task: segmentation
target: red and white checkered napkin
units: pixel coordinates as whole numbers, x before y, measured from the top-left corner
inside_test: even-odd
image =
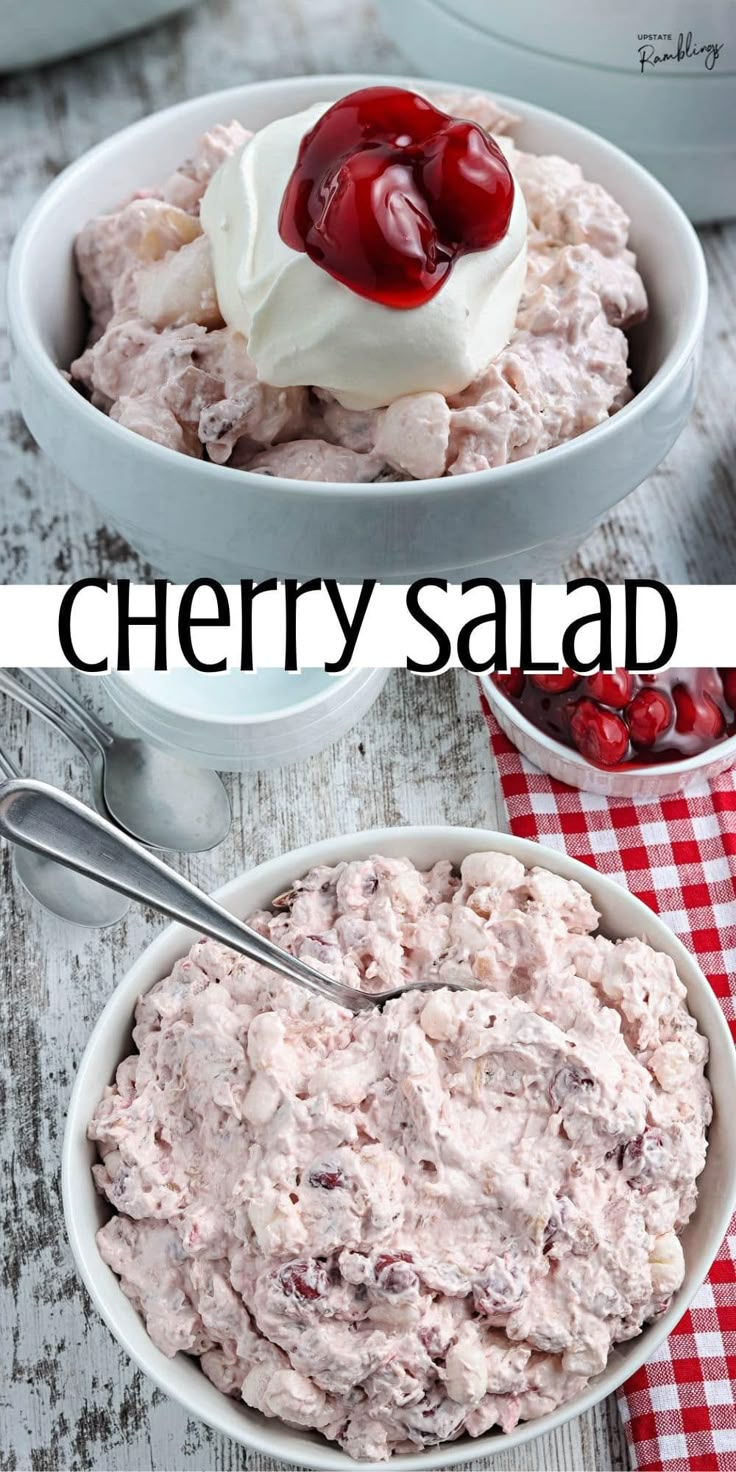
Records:
[[[498,767],[512,833],[564,851],[625,885],[655,911],[661,912],[686,946],[695,952],[718,997],[736,1039],[736,779],[733,772],[681,794],[650,801],[606,798],[574,790],[546,776],[525,760],[501,732],[483,697],[481,701]],[[653,1358],[625,1383],[618,1396],[633,1467],[651,1472],[736,1472],[736,1215],[708,1277],[691,1306]]]

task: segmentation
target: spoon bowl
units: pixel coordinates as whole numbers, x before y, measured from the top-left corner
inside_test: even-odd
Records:
[[[23,889],[48,912],[68,923],[91,929],[105,929],[119,923],[129,911],[130,904],[126,897],[52,860],[24,848],[16,847],[13,856],[13,868],[16,877]]]
[[[153,847],[181,852],[204,852],[216,847],[228,836],[233,819],[227,792],[218,774],[209,769],[196,767],[143,740],[116,736],[105,752],[102,786],[106,807],[113,819],[130,834]]]
[[[12,861],[14,875],[25,892],[48,912],[68,923],[88,928],[108,928],[123,919],[131,906],[127,897],[41,854],[27,848],[12,846]],[[0,748],[0,772],[11,781],[20,777],[20,771],[7,752]]]

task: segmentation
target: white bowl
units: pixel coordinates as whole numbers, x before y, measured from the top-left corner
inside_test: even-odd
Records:
[[[71,0],[24,0],[20,6],[16,0],[0,0],[0,73],[44,63],[112,41],[189,7],[196,0],[124,0]]]
[[[463,1439],[417,1455],[397,1455],[389,1464],[399,1472],[424,1472],[456,1466],[522,1445],[581,1413],[615,1389],[652,1354],[683,1313],[709,1269],[726,1232],[736,1194],[736,1151],[733,1144],[736,1113],[736,1060],[730,1034],[715,996],[695,961],[662,921],[619,885],[575,861],[531,842],[483,830],[435,826],[374,830],[317,843],[268,862],[234,880],[218,893],[221,900],[240,918],[264,906],[313,866],[379,854],[408,857],[423,868],[444,857],[458,863],[470,852],[489,849],[511,854],[527,865],[540,864],[579,883],[590,892],[602,916],[601,929],[612,938],[637,935],[671,956],[688,991],[688,1005],[710,1044],[709,1077],[716,1104],[706,1165],[700,1178],[698,1207],[682,1238],[686,1267],[685,1279],[666,1313],[637,1337],[613,1349],[606,1368],[583,1393],[554,1412],[508,1433]],[[67,1229],[78,1268],[91,1297],[115,1337],[140,1368],[193,1415],[247,1447],[281,1461],[331,1472],[360,1468],[365,1472],[385,1472],[387,1463],[358,1463],[319,1437],[267,1419],[218,1391],[204,1376],[194,1359],[179,1355],[171,1361],[152,1344],[143,1323],[98,1252],[94,1235],[111,1212],[94,1187],[91,1168],[97,1156],[86,1130],[105,1087],[113,1080],[117,1064],[132,1051],[131,1031],[136,999],[167,973],[197,937],[180,925],[173,925],[154,942],[116,988],[97,1023],[82,1058],[69,1108],[62,1158],[62,1186]]]
[[[559,153],[579,162],[588,176],[606,186],[632,217],[632,240],[650,296],[651,318],[632,333],[632,359],[641,390],[622,411],[577,439],[539,455],[489,472],[402,484],[317,484],[247,473],[189,458],[139,437],[95,409],[59,375],[83,343],[84,315],[73,262],[73,238],[88,217],[112,207],[133,190],[162,181],[206,127],[238,117],[251,128],[377,80],[373,76],[302,77],[245,86],[183,103],[132,126],[92,150],[58,178],[35,207],[16,240],[9,270],[8,298],[16,395],[29,428],[57,467],[96,500],[109,524],[174,581],[186,582],[206,571],[226,583],[242,578],[331,576],[348,583],[369,577],[405,583],[428,573],[453,578],[489,574],[510,582],[522,576],[559,577],[562,561],[605,513],[655,469],[677,438],[692,408],[707,300],[707,279],[701,248],[687,219],[666,191],[637,164],[602,139],[563,118],[509,98],[500,99],[524,118],[517,135],[524,148]]]
[[[631,153],[669,188],[695,222],[721,220],[736,216],[736,131],[733,125],[736,82],[736,4],[728,0],[666,0],[618,0],[617,5],[601,6],[586,0],[556,0],[552,25],[547,0],[436,0],[378,0],[386,29],[414,64],[432,76],[437,68],[457,81],[492,89],[497,86],[547,107],[561,110]],[[675,52],[679,34],[693,33],[695,44],[720,43],[723,49],[711,71],[700,55],[641,69],[640,36],[663,33],[670,38],[656,45],[657,52]]]
[[[377,699],[389,675],[388,669],[358,669],[337,677],[315,668],[291,675],[281,670],[263,670],[252,673],[235,671],[207,675],[185,668],[164,672],[148,671],[114,672],[100,678],[113,704],[137,730],[166,750],[185,754],[194,764],[222,771],[263,770],[300,761],[319,753],[354,727]]]
[[[575,750],[557,741],[531,722],[498,688],[487,674],[479,678],[486,700],[501,729],[523,756],[551,777],[570,786],[608,797],[638,797],[654,799],[679,791],[685,791],[703,781],[712,779],[736,765],[736,734],[697,755],[682,760],[631,768],[596,768]]]

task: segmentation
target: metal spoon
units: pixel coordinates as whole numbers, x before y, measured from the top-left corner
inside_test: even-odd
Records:
[[[65,711],[63,716],[6,671],[0,671],[0,690],[38,714],[68,738],[85,757],[91,772],[94,804],[100,813],[110,817],[130,834],[152,847],[188,853],[205,852],[225,840],[233,823],[229,797],[217,772],[199,768],[143,740],[118,736],[95,717],[86,707],[42,670],[24,670],[24,677],[49,695]]]
[[[20,778],[0,784],[0,833],[9,840],[66,865],[184,923],[312,991],[357,1013],[381,1006],[411,990],[465,990],[461,983],[422,982],[375,995],[367,994],[333,980],[305,962],[295,958],[233,916],[219,904],[106,820],[72,797],[47,784]]]
[[[131,907],[127,898],[87,877],[27,848],[13,847],[13,865],[16,876],[29,895],[45,909],[66,922],[90,928],[107,928],[122,920]],[[20,777],[20,771],[7,753],[0,748],[0,773],[12,780]]]

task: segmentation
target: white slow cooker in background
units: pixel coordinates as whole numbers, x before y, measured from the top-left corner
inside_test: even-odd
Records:
[[[19,0],[0,0],[0,74],[48,62],[110,42],[191,6],[196,0]]]
[[[459,0],[378,0],[384,27],[417,69],[463,83],[513,95],[562,113],[605,136],[641,162],[664,183],[696,223],[736,218],[736,0],[618,0],[613,6],[595,0]],[[653,57],[676,52],[682,35],[680,60],[652,61]]]

